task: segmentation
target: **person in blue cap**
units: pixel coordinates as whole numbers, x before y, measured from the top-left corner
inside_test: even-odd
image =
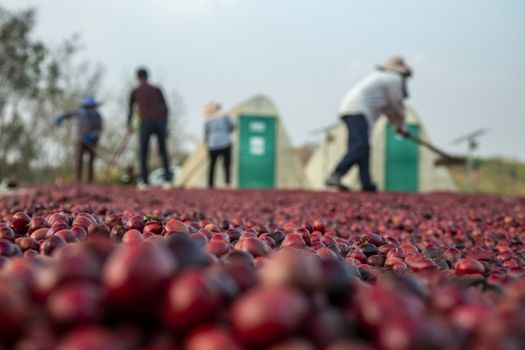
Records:
[[[77,131],[78,139],[76,147],[76,155],[75,174],[77,182],[82,182],[82,176],[84,161],[84,157],[87,153],[88,159],[88,182],[92,183],[94,179],[94,164],[96,153],[96,149],[103,127],[102,117],[98,110],[99,103],[93,96],[87,96],[79,109],[71,111],[55,117],[54,122],[59,127],[65,119],[77,118]]]

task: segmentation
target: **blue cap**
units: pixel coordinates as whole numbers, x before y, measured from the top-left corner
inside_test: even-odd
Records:
[[[98,106],[99,104],[93,96],[87,96],[84,101],[82,105],[82,107],[91,107]]]

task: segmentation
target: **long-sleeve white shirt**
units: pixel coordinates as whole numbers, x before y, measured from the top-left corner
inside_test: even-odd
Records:
[[[341,103],[339,111],[339,116],[358,114],[363,114],[368,120],[370,132],[375,122],[382,114],[386,115],[396,127],[402,125],[404,118],[404,105],[403,100],[405,96],[403,78],[399,73],[388,71],[380,71],[378,70],[368,75],[356,85],[346,94]]]

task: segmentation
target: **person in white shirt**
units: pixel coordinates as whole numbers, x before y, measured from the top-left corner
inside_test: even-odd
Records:
[[[208,176],[208,184],[209,188],[214,188],[214,177],[216,162],[219,157],[223,157],[223,162],[225,174],[226,187],[230,188],[230,182],[231,178],[230,174],[231,162],[231,154],[232,150],[231,143],[231,132],[234,130],[235,126],[230,117],[222,112],[220,104],[213,102],[209,102],[203,108],[206,119],[205,126],[205,142],[207,147],[210,160],[210,164]]]
[[[325,184],[330,187],[336,187],[342,189],[348,189],[341,183],[341,179],[356,163],[359,168],[360,179],[363,191],[376,192],[376,187],[369,175],[369,162],[370,152],[369,137],[374,124],[382,114],[386,115],[393,125],[398,133],[403,136],[407,135],[404,125],[404,99],[408,97],[406,81],[412,74],[411,70],[400,56],[392,56],[382,65],[377,65],[377,70],[367,76],[351,89],[342,100],[338,115],[344,121],[349,133],[347,152],[327,179]]]

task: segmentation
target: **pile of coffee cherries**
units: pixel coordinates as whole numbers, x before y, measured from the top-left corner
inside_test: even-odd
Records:
[[[265,190],[137,190],[130,188],[93,185],[60,187],[38,186],[26,192],[0,198],[0,349],[33,350],[176,350],[236,350],[245,349],[300,350],[319,349],[338,350],[373,349],[396,350],[423,349],[525,349],[525,198],[438,193],[424,194],[374,194]]]

